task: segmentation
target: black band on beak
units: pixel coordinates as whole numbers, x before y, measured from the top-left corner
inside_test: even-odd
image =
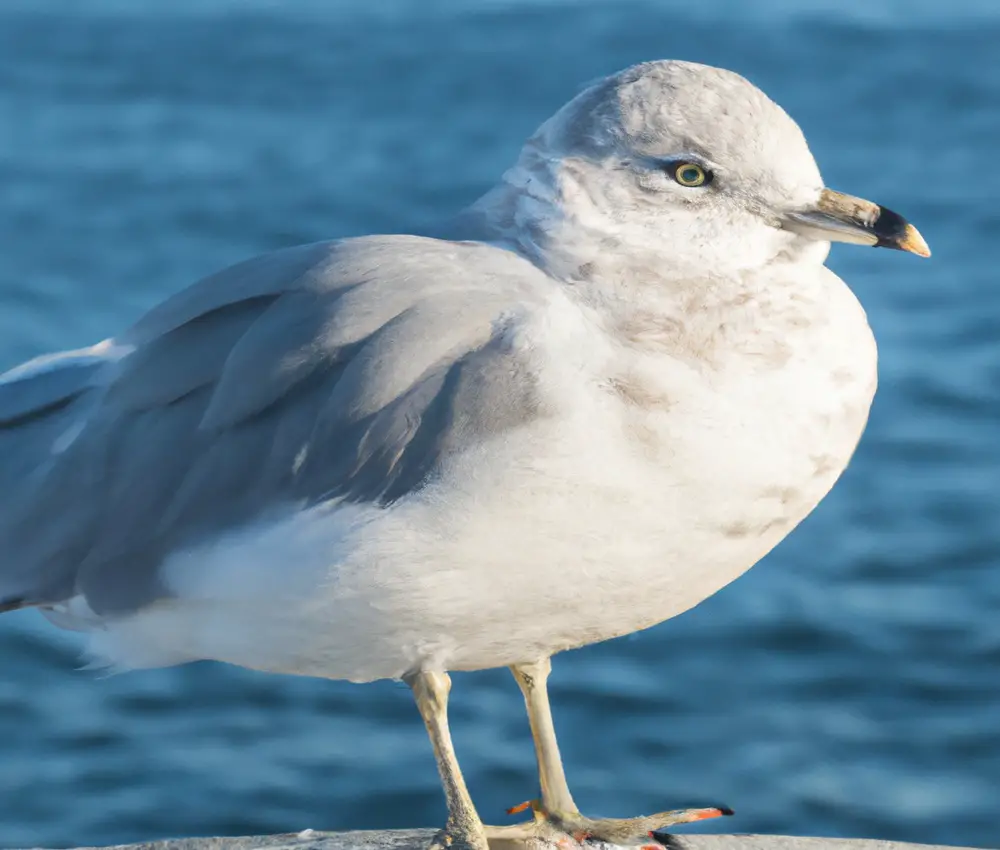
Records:
[[[879,215],[872,227],[872,231],[878,238],[875,247],[885,247],[900,250],[907,250],[902,244],[907,240],[909,224],[904,218],[895,212],[883,206],[879,206]]]

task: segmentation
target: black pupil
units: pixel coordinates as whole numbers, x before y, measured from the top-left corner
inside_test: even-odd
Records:
[[[681,173],[682,181],[690,183],[697,182],[700,178],[700,170],[694,167],[688,167],[683,169]]]

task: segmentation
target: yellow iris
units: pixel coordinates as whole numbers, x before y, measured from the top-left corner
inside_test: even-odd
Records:
[[[674,171],[674,179],[681,185],[687,187],[695,187],[703,185],[706,181],[707,177],[704,169],[700,166],[694,163],[687,162],[679,164]]]

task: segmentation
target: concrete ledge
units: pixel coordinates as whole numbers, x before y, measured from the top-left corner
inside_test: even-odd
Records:
[[[435,830],[358,831],[325,833],[307,830],[302,833],[265,836],[176,839],[118,846],[130,850],[249,850],[259,848],[270,850],[425,850]],[[928,845],[861,839],[839,839],[762,835],[677,835],[671,837],[670,845],[679,850],[957,850],[939,845]]]

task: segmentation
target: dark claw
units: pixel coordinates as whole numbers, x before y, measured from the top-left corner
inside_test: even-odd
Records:
[[[657,830],[653,830],[647,834],[652,840],[665,847],[679,849],[681,845],[676,841],[676,836],[665,831]],[[726,806],[715,806],[707,808],[713,808],[717,810],[721,816],[734,816],[734,810]]]

